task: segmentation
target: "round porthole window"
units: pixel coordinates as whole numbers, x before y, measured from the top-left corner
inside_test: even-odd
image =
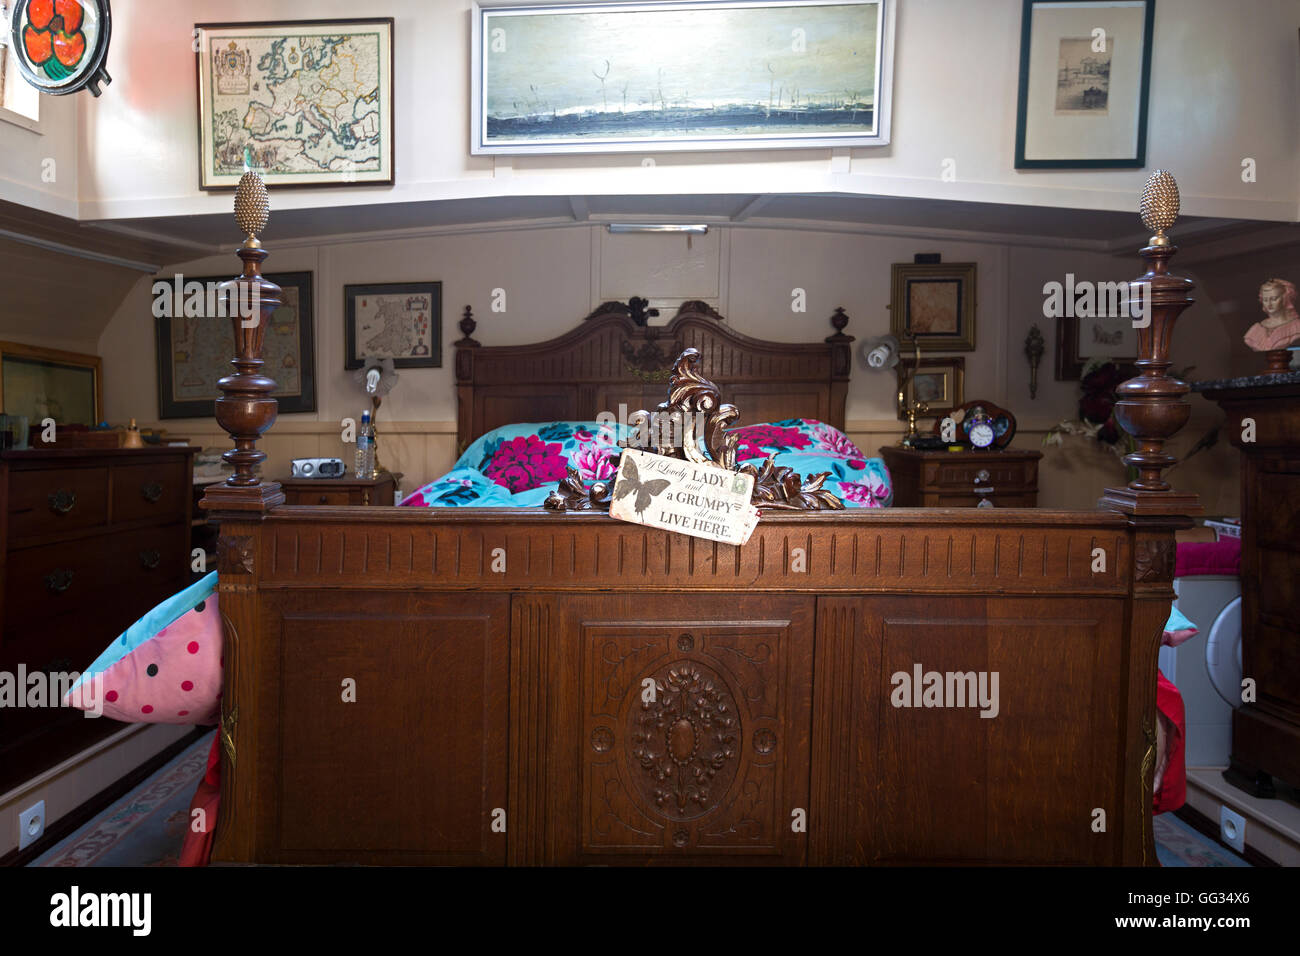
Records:
[[[111,82],[105,66],[111,31],[111,14],[108,0],[17,0],[14,6],[11,31],[16,60],[25,79],[43,93],[58,95],[70,94],[87,87],[97,97],[101,86]]]

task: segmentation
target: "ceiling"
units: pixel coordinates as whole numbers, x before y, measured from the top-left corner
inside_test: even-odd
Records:
[[[519,196],[296,209],[274,212],[265,238],[279,243],[372,233],[481,227],[509,223],[520,226],[620,220],[774,226],[815,223],[879,233],[921,230],[952,238],[952,233],[970,233],[972,238],[1026,243],[1038,239],[1098,246],[1142,237],[1143,229],[1136,213],[905,198],[833,195],[699,195],[657,196]],[[229,213],[135,219],[95,225],[192,245],[190,259],[201,253],[199,246],[213,252],[239,241]],[[1187,216],[1178,223],[1182,237],[1206,231],[1217,236],[1252,224]]]

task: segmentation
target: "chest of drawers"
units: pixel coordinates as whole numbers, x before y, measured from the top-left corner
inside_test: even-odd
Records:
[[[55,448],[0,453],[0,671],[48,674],[80,672],[122,631],[160,601],[190,582],[191,477],[193,448],[81,450]],[[0,793],[121,727],[107,719],[92,720],[66,708],[29,707],[0,709]]]
[[[1037,506],[1037,467],[1042,455],[1037,451],[1004,450],[1000,451],[930,452],[888,446],[880,449],[880,454],[890,471],[894,493],[893,506],[898,507],[1004,507],[1031,508]]]

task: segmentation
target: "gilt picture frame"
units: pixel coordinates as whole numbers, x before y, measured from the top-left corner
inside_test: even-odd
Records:
[[[919,366],[913,358],[901,358],[895,370],[904,396],[904,402],[898,410],[898,420],[907,420],[905,409],[911,404],[925,402],[929,408],[919,418],[943,417],[964,403],[964,356],[945,357],[922,357]],[[916,374],[909,375],[914,369]]]
[[[1142,168],[1146,162],[1146,139],[1155,0],[1023,0],[1015,154],[1015,169],[1040,169]]]
[[[774,148],[878,146],[889,144],[896,0],[711,0],[526,4],[488,0],[472,4],[470,149],[473,154],[535,154]]]
[[[83,425],[92,428],[101,421],[103,410],[102,360],[99,356],[0,341],[0,414],[25,417],[31,426],[38,426],[43,419],[52,418],[59,425]]]
[[[894,263],[891,273],[890,331],[903,345],[905,352],[910,350],[913,337],[920,350],[950,352],[973,351],[976,347],[977,263],[942,263]]]

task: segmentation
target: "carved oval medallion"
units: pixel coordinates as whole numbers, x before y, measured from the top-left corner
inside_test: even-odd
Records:
[[[654,679],[656,688],[654,701],[639,700],[629,711],[629,780],[644,809],[672,820],[687,820],[702,816],[719,805],[737,775],[742,731],[734,696],[721,675],[697,661],[679,661],[662,666],[646,675]]]
[[[755,750],[761,754],[767,754],[772,752],[775,748],[777,740],[775,733],[770,728],[760,728],[753,734],[753,745]]]
[[[683,718],[675,722],[670,729],[667,742],[668,750],[674,761],[680,764],[689,760],[694,754],[697,740],[694,726],[690,720]]]
[[[693,650],[694,644],[694,639],[692,635],[688,633],[682,633],[677,640],[677,646],[679,651],[686,652]]]
[[[610,750],[614,742],[614,735],[612,730],[608,727],[602,725],[595,728],[592,733],[591,738],[592,749],[599,753],[603,753]]]

